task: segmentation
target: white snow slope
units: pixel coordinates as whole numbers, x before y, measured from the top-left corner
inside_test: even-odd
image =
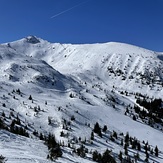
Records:
[[[114,143],[109,139],[110,133],[114,130],[119,134],[123,132],[125,135],[128,131],[132,137],[136,137],[140,142],[144,141],[149,143],[154,149],[157,144],[159,151],[159,157],[150,155],[149,162],[155,162],[159,163],[163,162],[163,127],[160,126],[161,129],[153,128],[140,120],[135,121],[129,116],[124,115],[127,105],[137,105],[134,93],[140,93],[151,98],[159,98],[163,99],[163,54],[127,44],[113,42],[102,44],[97,44],[75,45],[68,44],[50,43],[34,36],[30,36],[14,42],[0,45],[0,104],[1,106],[0,113],[4,112],[7,118],[13,112],[15,116],[19,115],[22,125],[28,125],[29,138],[16,135],[4,130],[0,130],[0,154],[6,157],[6,162],[18,163],[35,162],[41,163],[52,162],[46,158],[48,153],[48,149],[44,143],[31,133],[35,130],[47,134],[50,132],[54,134],[58,142],[64,142],[65,146],[62,148],[63,156],[55,161],[61,163],[69,163],[73,162],[88,163],[94,162],[90,152],[86,153],[86,157],[82,158],[73,153],[73,149],[66,147],[69,141],[75,148],[79,147],[80,143],[72,143],[81,136],[81,140],[87,140],[85,144],[89,151],[96,150],[102,154],[107,148],[110,149],[117,162],[120,162],[117,155],[119,154],[120,150],[124,153],[123,147],[119,145],[118,140]],[[95,133],[95,140],[90,145],[90,138],[93,127],[97,121],[103,129],[104,124],[108,126],[108,130],[101,139]],[[68,130],[63,129],[63,125],[65,121],[70,121],[70,125]],[[145,154],[143,151],[139,153],[142,158],[137,162],[144,162]],[[132,157],[138,151],[130,149],[129,153]],[[12,91],[18,89],[22,91],[21,95],[14,91]],[[11,123],[11,119],[5,118],[8,125]],[[120,91],[126,91],[129,95],[121,94]],[[64,137],[59,136],[61,131],[65,133]],[[53,122],[50,126],[48,123],[48,118]],[[40,111],[36,113],[36,107],[40,107]],[[33,101],[28,99],[31,94]],[[71,121],[73,115],[75,120]]]

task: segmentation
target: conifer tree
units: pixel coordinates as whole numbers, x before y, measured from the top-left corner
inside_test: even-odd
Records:
[[[0,129],[3,129],[5,126],[4,122],[0,117]]]
[[[103,130],[103,132],[106,132],[107,131],[107,127],[108,126],[104,125]]]
[[[93,131],[99,135],[101,138],[102,136],[101,129],[97,121],[96,124],[94,126],[94,130]]]
[[[121,139],[121,144],[123,147],[123,139]]]
[[[99,155],[97,151],[97,150],[93,152],[92,157],[93,161],[97,161],[98,163],[98,155]]]
[[[125,143],[127,143],[128,145],[129,139],[129,134],[128,131],[125,137]]]
[[[128,145],[126,144],[124,145],[125,155],[128,155],[128,148],[127,150]]]
[[[157,145],[155,148],[155,156],[158,157],[158,153],[159,151]]]
[[[94,132],[92,130],[91,135],[91,140],[94,140]]]
[[[3,110],[2,115],[4,118],[5,116],[5,114]]]
[[[139,141],[137,144],[137,148],[140,152],[141,150],[141,145]]]
[[[98,123],[97,121],[96,124],[94,126],[94,132],[97,133],[99,132],[100,128],[99,124]]]
[[[110,154],[111,150],[110,152],[108,149],[103,153],[102,158],[102,163],[116,163],[116,162],[112,156]]]
[[[148,162],[149,156],[148,152],[146,152],[146,156],[145,161]]]
[[[122,162],[123,159],[122,154],[122,153],[121,150],[118,156],[119,160]]]
[[[113,132],[113,136],[116,140],[118,138],[117,135],[117,134],[114,130]]]
[[[28,99],[31,100],[33,100],[32,96],[30,95]]]

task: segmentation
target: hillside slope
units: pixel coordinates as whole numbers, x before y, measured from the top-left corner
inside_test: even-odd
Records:
[[[48,43],[48,42],[33,36],[27,38],[11,43],[10,42],[10,46],[15,49],[20,53],[29,56],[46,61],[46,62],[61,73],[76,76],[82,80],[84,75],[84,78],[88,78],[92,76],[99,78],[107,84],[112,83],[109,85],[114,85],[120,87],[120,89],[126,89],[126,83],[127,85],[127,89],[134,90],[136,85],[137,90],[143,84],[147,84],[147,93],[155,83],[162,86],[163,76],[162,54],[138,47],[122,43],[117,43],[113,42],[102,44],[71,45],[71,44]],[[140,85],[134,84],[138,82],[142,84]]]
[[[147,156],[144,146],[148,143],[149,162],[163,162],[163,144],[162,140],[163,122],[162,111],[163,101],[163,67],[162,54],[138,47],[126,44],[113,42],[102,44],[73,45],[69,44],[50,43],[34,36],[30,36],[17,41],[0,45],[0,76],[1,90],[0,94],[1,114],[1,118],[9,129],[9,131],[1,130],[0,138],[1,142],[0,153],[7,158],[7,162],[52,162],[45,158],[48,154],[48,148],[42,139],[40,141],[40,133],[46,136],[50,133],[55,134],[56,139],[62,146],[61,148],[63,153],[62,157],[56,160],[56,162],[81,162],[85,163],[94,162],[92,158],[92,152],[96,150],[102,154],[106,149],[112,150],[111,154],[117,162],[120,162],[118,155],[121,150],[123,158],[135,160],[135,156],[138,152],[141,158],[136,162],[143,162]],[[20,120],[20,123],[16,123],[14,127],[23,127],[30,136],[27,138],[10,133],[13,120],[17,121]],[[98,122],[102,131],[104,126],[107,126],[107,130],[102,132],[102,138],[94,131],[94,141],[91,137],[91,134],[94,130],[94,125]],[[131,138],[128,147],[128,156],[125,152],[122,143],[125,139],[128,131]],[[75,152],[82,145],[87,149],[86,155],[81,157]],[[141,143],[142,148],[140,151],[132,146],[134,139]],[[159,149],[159,155],[157,158],[150,150],[154,150],[157,145]],[[37,150],[37,148],[43,149],[34,154],[28,152]],[[16,146],[23,144],[24,147],[17,148]],[[10,152],[7,151],[9,146],[11,147]],[[20,152],[24,148],[26,152]],[[118,135],[116,138],[115,133]]]

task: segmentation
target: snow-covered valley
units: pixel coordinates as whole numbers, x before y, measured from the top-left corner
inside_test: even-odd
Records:
[[[55,162],[62,163],[67,163],[76,162],[85,163],[100,162],[98,159],[94,161],[93,155],[96,151],[102,155],[108,148],[110,154],[117,162],[121,162],[120,157],[120,151],[122,152],[123,162],[146,162],[144,161],[159,163],[163,162],[163,76],[163,54],[155,52],[128,44],[111,42],[103,44],[97,44],[75,45],[68,44],[50,43],[34,36],[30,36],[17,41],[0,45],[0,103],[1,107],[0,112],[1,117],[0,144],[0,154],[5,157],[6,162],[18,163],[35,162],[44,163],[53,161],[47,158],[49,151],[45,137],[48,137],[49,133],[53,134],[60,147],[62,152],[62,156],[55,159]],[[95,131],[95,124],[99,123],[100,129],[100,133]],[[157,145],[159,150],[158,157],[155,151]],[[130,135],[127,141],[126,135]],[[22,129],[23,133],[18,133]],[[5,127],[2,127],[2,121]],[[79,151],[82,148],[82,153]]]

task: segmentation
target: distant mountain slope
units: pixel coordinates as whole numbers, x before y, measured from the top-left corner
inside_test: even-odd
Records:
[[[162,54],[155,52],[142,48],[135,46],[122,43],[117,43],[113,42],[102,44],[96,44],[74,45],[68,44],[50,43],[34,36],[30,36],[23,39],[15,42],[9,43],[9,46],[14,49],[20,54],[30,56],[34,58],[41,59],[45,61],[54,68],[60,72],[64,74],[70,74],[79,78],[83,79],[80,75],[85,76],[84,78],[89,78],[90,82],[94,82],[92,80],[94,77],[101,78],[99,79],[109,85],[119,87],[125,90],[125,89],[134,90],[136,85],[137,90],[143,86],[145,86],[148,92],[154,85],[158,85],[155,88],[160,90],[162,92],[161,88],[163,84],[163,67]]]
[[[15,82],[23,84],[34,83],[40,85],[40,86],[49,88],[54,89],[65,90],[74,85],[78,85],[79,84],[69,77],[63,75],[57,71],[45,62],[45,61],[25,55],[17,50],[16,47],[11,47],[10,45],[4,46],[6,45],[1,45],[0,48],[0,73],[1,71],[0,77],[1,79],[6,81],[15,83]]]

